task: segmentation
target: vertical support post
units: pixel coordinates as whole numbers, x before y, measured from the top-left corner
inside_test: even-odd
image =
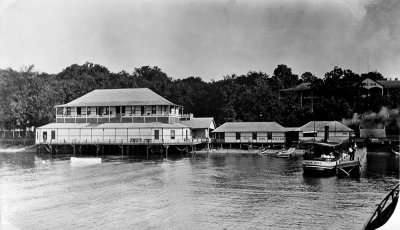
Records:
[[[165,146],[166,150],[166,159],[168,156],[168,151],[169,145],[167,145]]]

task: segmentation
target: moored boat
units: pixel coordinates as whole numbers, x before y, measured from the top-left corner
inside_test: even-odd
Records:
[[[100,164],[102,163],[102,159],[97,157],[88,158],[80,157],[71,157],[70,162],[71,160],[71,165],[75,166],[88,165],[96,164]]]
[[[400,155],[400,145],[396,145],[391,148],[392,153],[397,154],[395,155]]]
[[[303,155],[303,160],[302,165],[305,173],[335,173],[336,166],[339,162],[342,154],[338,151],[342,142],[317,142],[312,144],[311,148],[308,149]]]
[[[276,157],[281,158],[288,158],[295,152],[296,148],[292,147],[286,150],[279,151],[276,156]]]

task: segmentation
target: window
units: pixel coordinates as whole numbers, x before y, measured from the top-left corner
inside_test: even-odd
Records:
[[[53,129],[51,132],[51,139],[55,139],[55,131]]]
[[[271,140],[272,138],[272,132],[267,132],[267,139]]]
[[[156,114],[156,106],[152,106],[152,114]]]
[[[159,130],[154,130],[154,138],[155,140],[159,140]]]
[[[87,107],[87,115],[91,115],[91,107]]]
[[[141,115],[145,115],[145,107],[143,106],[141,106]]]
[[[81,115],[81,107],[77,107],[77,115]]]
[[[100,110],[98,111],[99,115],[104,115],[104,107],[99,107],[98,109]]]
[[[171,130],[171,139],[174,140],[175,138],[175,130]]]
[[[133,115],[134,114],[136,113],[136,107],[134,106],[132,106],[131,110]]]
[[[236,132],[236,140],[240,140],[241,134],[240,136],[240,132]]]
[[[314,132],[303,132],[303,137],[316,137],[317,135],[316,134],[318,133]]]
[[[253,140],[257,140],[257,132],[253,132],[252,134],[252,138]]]
[[[109,108],[110,107],[105,107],[105,114],[108,115],[110,113]]]
[[[120,114],[121,107],[117,106],[116,109],[116,114]]]
[[[125,112],[125,106],[122,106],[122,114],[125,114],[126,110]]]

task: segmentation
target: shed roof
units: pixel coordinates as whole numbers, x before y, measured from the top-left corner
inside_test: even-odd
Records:
[[[185,125],[180,123],[169,124],[158,122],[154,122],[150,123],[52,123],[39,127],[41,129],[56,129],[58,128],[63,129],[61,128],[68,129],[66,128],[75,129],[80,128],[85,129],[85,128],[89,129],[92,128],[103,129],[128,128],[187,128],[189,127]]]
[[[203,129],[201,128],[207,129],[205,128],[215,129],[215,123],[213,118],[211,117],[203,117],[201,118],[192,118],[189,120],[181,121],[181,123],[190,127],[193,129]]]
[[[66,104],[55,106],[58,107],[68,107],[91,106],[112,106],[135,105],[165,105],[178,106],[157,94],[151,90],[147,88],[128,88],[126,89],[100,89],[94,90]]]
[[[296,131],[306,132],[315,131],[323,131],[325,130],[325,126],[329,126],[329,130],[331,131],[344,132],[352,132],[353,130],[348,127],[337,121],[315,121],[311,121],[306,124],[296,129]],[[315,125],[315,130],[314,128]]]
[[[222,125],[213,131],[214,133],[217,132],[284,132],[287,130],[276,122],[227,122]]]

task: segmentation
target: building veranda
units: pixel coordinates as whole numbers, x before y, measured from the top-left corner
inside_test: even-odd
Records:
[[[189,121],[195,118],[191,115],[183,113],[183,107],[169,101],[147,88],[138,88],[134,89],[109,89],[95,90],[66,104],[56,106],[56,122],[37,128],[35,143],[51,152],[58,151],[60,146],[68,147],[75,154],[82,151],[82,147],[98,154],[104,153],[104,148],[109,151],[118,151],[122,154],[133,154],[137,152],[159,152],[168,154],[168,150],[182,152],[191,150],[205,141],[202,137],[193,139],[191,126],[181,123],[181,120]]]

